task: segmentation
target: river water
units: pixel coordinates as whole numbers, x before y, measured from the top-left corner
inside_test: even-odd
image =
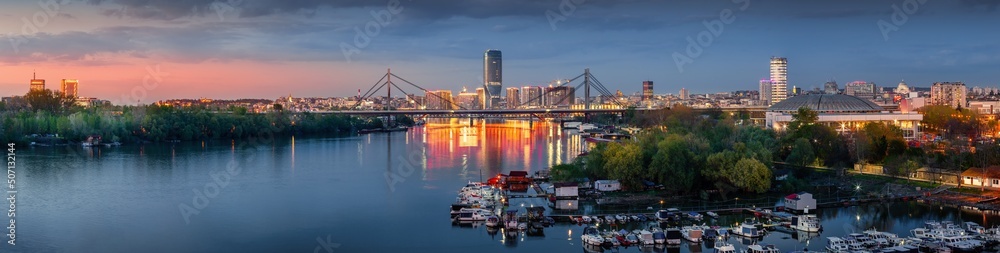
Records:
[[[543,236],[520,234],[507,237],[478,226],[452,224],[447,212],[457,190],[468,182],[517,169],[531,172],[570,160],[586,148],[580,136],[561,130],[557,124],[519,121],[485,123],[481,121],[453,120],[433,123],[404,132],[347,137],[264,138],[250,141],[215,141],[91,148],[73,147],[20,147],[16,152],[18,164],[17,244],[0,246],[2,252],[447,252],[559,252],[583,250],[579,237],[582,226],[563,223],[546,229]],[[828,237],[873,227],[905,235],[926,220],[978,221],[988,227],[999,223],[995,216],[952,208],[931,207],[911,202],[818,210],[826,230],[820,235],[773,233],[763,240],[785,251],[800,249],[821,250]],[[671,251],[690,252],[711,252],[711,246],[688,245]],[[544,205],[542,200],[518,200],[513,204]],[[744,217],[732,216],[714,223],[724,224]],[[729,239],[740,248],[742,241]],[[622,252],[640,251],[633,247]]]

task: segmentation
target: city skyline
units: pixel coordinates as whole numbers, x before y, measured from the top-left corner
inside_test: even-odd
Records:
[[[0,12],[0,35],[0,63],[5,65],[0,76],[0,97],[26,94],[33,69],[51,84],[63,79],[77,79],[84,84],[78,95],[118,100],[156,74],[155,84],[140,101],[144,103],[173,98],[272,98],[290,93],[299,96],[338,97],[355,95],[358,89],[369,87],[388,66],[404,78],[432,90],[479,86],[483,80],[480,54],[489,47],[505,51],[505,87],[544,86],[552,80],[572,78],[589,67],[610,89],[636,95],[645,80],[657,81],[656,94],[673,93],[686,86],[692,94],[757,89],[759,79],[769,76],[768,57],[789,57],[788,87],[821,88],[827,80],[867,80],[886,87],[905,79],[910,86],[929,87],[936,82],[962,81],[969,86],[998,86],[994,70],[1000,66],[1000,35],[988,32],[997,19],[997,3],[979,1],[929,2],[912,5],[915,10],[899,25],[892,19],[906,2],[848,2],[820,3],[729,1],[707,3],[691,1],[665,3],[588,1],[572,7],[573,11],[564,14],[563,2],[486,4],[464,4],[445,1],[407,2],[326,3],[294,3],[247,1],[148,1],[138,5],[131,1],[72,1],[48,10],[34,2],[12,3]],[[373,23],[379,31],[368,38],[370,43],[356,43],[356,28],[363,29]],[[697,55],[688,52],[701,33],[720,30],[707,45],[697,45]],[[675,52],[691,57],[689,63],[677,64]],[[719,19],[726,10],[734,19]],[[879,22],[886,22],[896,29],[885,28]]]

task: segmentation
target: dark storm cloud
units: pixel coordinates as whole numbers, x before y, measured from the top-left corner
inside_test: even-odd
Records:
[[[65,62],[69,64],[91,65],[98,64],[113,64],[102,58],[114,54],[125,55],[137,58],[147,58],[154,54],[167,60],[179,62],[197,62],[213,60],[304,61],[330,60],[330,56],[318,52],[339,52],[335,42],[313,34],[338,29],[330,24],[324,24],[293,22],[272,22],[218,22],[192,25],[180,27],[124,26],[107,27],[85,32],[76,31],[54,34],[40,33],[29,36],[0,35],[0,41],[11,39],[20,41],[19,52],[3,51],[0,55],[0,62],[15,64],[21,64],[37,62]]]
[[[223,7],[239,10],[241,17],[255,17],[268,15],[306,12],[311,13],[323,8],[343,9],[348,8],[386,8],[387,1],[352,0],[332,1],[309,0],[88,0],[89,4],[102,5],[109,7],[103,14],[108,15],[147,19],[160,19],[167,20],[212,14]],[[444,0],[422,1],[401,0],[400,2],[415,18],[441,19],[459,16],[475,18],[484,18],[504,16],[541,16],[545,10],[558,8],[561,1],[543,1],[521,0],[502,1],[482,0]],[[631,1],[591,0],[581,4],[599,6],[614,5]]]
[[[988,11],[995,11],[1000,9],[1000,1],[990,0],[961,0],[959,1],[963,6],[977,10]]]

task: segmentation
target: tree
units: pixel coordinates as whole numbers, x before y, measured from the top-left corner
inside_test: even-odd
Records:
[[[274,111],[282,111],[283,109],[283,105],[279,103],[274,103],[273,106],[272,105]]]
[[[814,111],[807,107],[800,107],[797,112],[792,115],[792,120],[789,124],[788,127],[790,131],[795,132],[799,131],[803,126],[811,125],[818,121],[818,113]]]
[[[920,159],[918,158],[906,155],[902,155],[898,156],[893,156],[886,158],[885,163],[883,166],[887,174],[894,176],[904,176],[909,178],[912,173],[916,172],[916,170],[920,168],[920,163],[916,160]]]
[[[632,142],[623,144],[615,143],[609,143],[606,152],[607,161],[604,165],[604,170],[608,172],[610,178],[619,180],[626,189],[639,189],[643,186],[642,179],[644,169],[641,163],[640,154],[640,147]]]
[[[815,161],[816,157],[811,144],[808,139],[802,138],[798,138],[795,142],[790,154],[786,159],[786,163],[787,163],[799,166],[804,166],[812,164]]]
[[[556,182],[565,182],[574,180],[580,178],[587,177],[581,167],[577,164],[559,164],[551,167],[550,173],[552,180]]]
[[[595,179],[608,178],[608,173],[604,170],[606,161],[605,156],[605,151],[610,144],[606,143],[600,143],[590,150],[589,150],[587,155],[585,159],[586,162],[584,168],[585,174],[590,178]]]
[[[75,99],[69,96],[65,96],[60,92],[54,92],[47,89],[41,90],[33,90],[28,92],[25,97],[28,103],[31,107],[33,111],[45,111],[54,114],[61,114],[74,105]]]
[[[763,193],[770,189],[771,185],[772,173],[764,164],[754,159],[748,158],[743,158],[737,162],[734,169],[730,172],[736,174],[729,177],[736,178],[735,185],[740,188],[747,191],[759,193]]]
[[[671,134],[657,144],[658,150],[654,156],[649,167],[650,174],[660,183],[666,186],[668,190],[680,192],[685,192],[690,191],[697,180],[699,175],[699,170],[703,167],[704,155],[710,151],[706,140],[698,138],[693,135],[685,135]]]

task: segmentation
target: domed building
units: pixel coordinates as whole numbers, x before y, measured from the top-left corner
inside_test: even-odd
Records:
[[[905,81],[901,81],[895,89],[894,92],[897,94],[904,95],[908,95],[911,91]]]
[[[919,133],[919,123],[922,119],[922,115],[917,113],[906,113],[898,111],[889,111],[871,101],[853,96],[840,94],[813,94],[792,97],[777,103],[768,108],[765,115],[766,126],[776,130],[781,131],[787,128],[787,124],[792,121],[792,115],[796,113],[799,108],[808,108],[818,113],[818,123],[833,127],[841,134],[849,133],[871,122],[887,122],[898,126],[903,130],[905,139],[914,139]]]

